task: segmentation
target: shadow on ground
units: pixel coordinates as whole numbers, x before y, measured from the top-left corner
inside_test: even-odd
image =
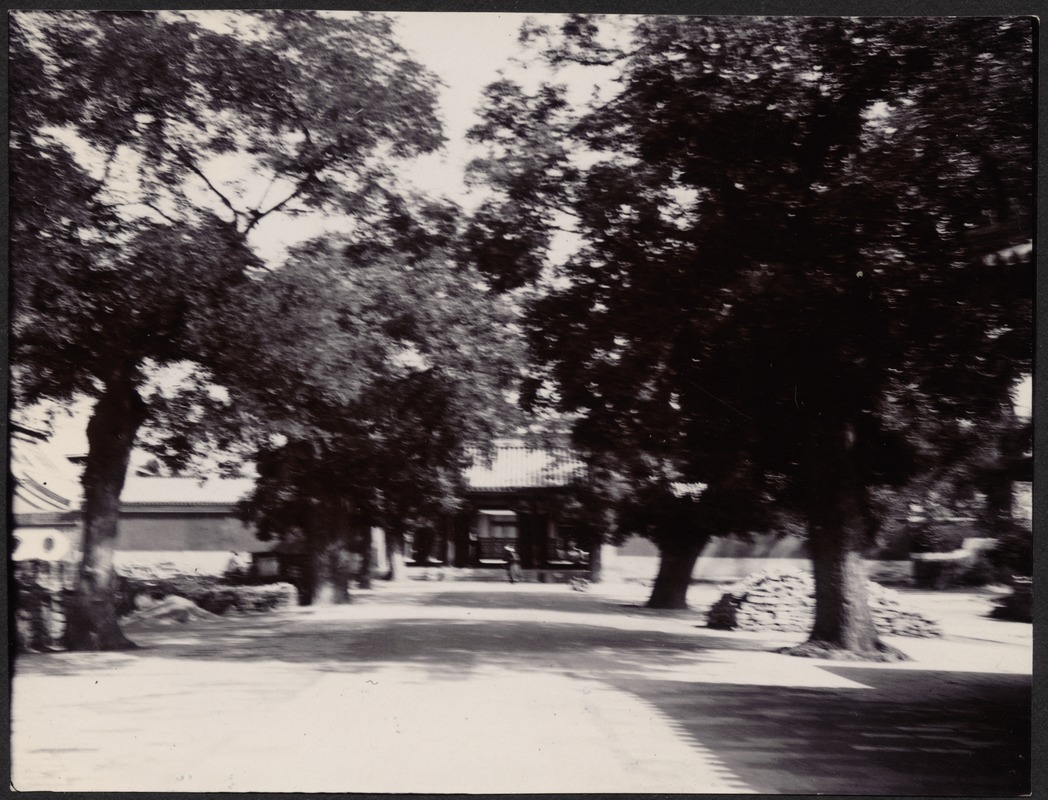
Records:
[[[603,597],[571,592],[516,591],[508,588],[481,592],[431,590],[370,595],[346,611],[315,614],[296,612],[180,626],[144,628],[131,633],[143,648],[120,654],[70,654],[26,656],[26,666],[37,675],[70,674],[145,658],[223,662],[277,662],[307,665],[314,671],[353,674],[391,665],[421,684],[468,680],[492,669],[557,673],[597,681],[641,700],[683,737],[711,751],[742,781],[760,793],[796,793],[1001,796],[1029,792],[1031,676],[825,663],[770,655],[768,641],[696,630],[687,624],[658,628],[647,615]],[[803,660],[806,675],[823,676],[810,686],[764,672],[737,674],[740,657],[752,665],[763,659],[785,659],[770,665],[785,672]]]
[[[124,653],[31,655],[33,673],[54,675],[77,671],[85,657],[97,664],[113,660],[157,657],[222,661],[276,661],[314,664],[317,668],[343,671],[372,669],[376,663],[396,662],[420,668],[420,679],[435,678],[468,679],[471,669],[487,666],[510,666],[516,669],[576,668],[583,656],[593,671],[640,672],[655,659],[664,664],[691,662],[721,648],[767,650],[767,643],[710,634],[699,636],[682,628],[680,634],[648,629],[645,620],[658,614],[595,595],[568,591],[560,587],[521,592],[509,587],[481,592],[452,590],[359,595],[353,605],[311,613],[307,610],[164,626],[154,624],[127,626],[126,634],[141,647]],[[397,617],[369,616],[376,607],[396,607]],[[418,618],[413,618],[411,608],[419,608]]]
[[[612,599],[597,591],[573,591],[565,584],[524,583],[515,586],[505,583],[490,582],[459,587],[452,584],[423,584],[419,587],[406,586],[390,592],[383,587],[373,592],[356,594],[354,604],[381,604],[391,602],[410,605],[469,608],[611,612],[618,609],[645,612],[644,600],[639,598],[634,602],[624,602],[619,598]],[[692,604],[692,610],[678,613],[697,615],[716,598],[711,598],[709,603],[703,601],[709,593],[696,591],[693,596],[700,599]],[[652,612],[674,614],[679,612]]]
[[[961,796],[1015,796],[1030,792],[1031,718],[1031,682],[1029,676],[827,666],[820,668],[870,688],[853,690],[714,684],[699,684],[684,692],[680,683],[661,681],[625,681],[610,677],[609,683],[652,704],[668,717],[679,732],[710,749],[740,779],[759,793],[800,793]]]
[[[578,622],[438,619],[427,618],[332,621],[301,620],[269,627],[261,624],[226,626],[221,622],[196,625],[190,630],[176,627],[132,633],[142,645],[139,649],[118,654],[97,654],[111,659],[162,658],[214,661],[272,661],[307,664],[320,671],[367,672],[379,664],[394,663],[417,670],[417,680],[469,680],[475,672],[492,667],[526,671],[558,670],[596,676],[604,674],[641,675],[656,661],[663,669],[720,659],[717,651],[727,648],[767,651],[760,641],[737,642],[723,637],[622,629]],[[96,654],[65,654],[54,656],[34,656],[33,672],[57,675],[82,669],[80,659]]]

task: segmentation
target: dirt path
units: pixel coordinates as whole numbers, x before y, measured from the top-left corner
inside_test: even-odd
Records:
[[[351,607],[132,630],[142,650],[120,654],[65,654],[22,657],[17,664],[13,704],[13,782],[17,789],[184,791],[482,792],[825,792],[971,795],[1014,794],[1022,790],[1029,744],[1029,647],[1014,644],[972,641],[908,642],[922,652],[916,664],[875,666],[815,662],[775,655],[770,648],[796,640],[701,630],[696,613],[649,613],[610,591],[579,594],[561,586],[409,586],[363,594]]]

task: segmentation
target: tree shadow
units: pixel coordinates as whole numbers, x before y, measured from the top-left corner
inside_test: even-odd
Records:
[[[610,677],[609,684],[649,702],[669,718],[677,730],[712,751],[735,775],[759,793],[975,796],[1015,796],[1030,792],[1031,722],[1031,679],[1026,675],[945,672],[819,665],[820,669],[869,687],[856,689],[763,686],[739,684],[693,684],[689,692],[677,681],[625,681]]]
[[[485,583],[483,590],[473,587],[461,589],[452,584],[440,590],[402,587],[388,594],[380,590],[374,593],[358,595],[355,601],[362,604],[391,603],[423,606],[500,609],[576,611],[607,613],[626,611],[641,612],[649,611],[640,603],[625,602],[619,598],[595,592],[572,591],[567,584],[546,584],[526,583],[515,586],[507,583]],[[698,615],[698,611],[680,612]],[[667,612],[671,615],[678,612]]]
[[[707,633],[682,625],[678,633],[652,629],[645,623],[653,614],[634,614],[636,610],[604,597],[572,592],[518,592],[508,587],[500,591],[453,591],[367,595],[343,609],[326,609],[314,614],[306,610],[169,625],[145,624],[128,627],[128,635],[140,645],[138,649],[119,653],[75,653],[21,656],[34,674],[59,675],[155,657],[221,662],[236,661],[271,661],[311,665],[318,669],[344,672],[373,670],[377,664],[406,666],[421,679],[464,679],[490,667],[518,670],[583,669],[587,674],[638,674],[650,669],[654,661],[669,669],[704,659],[719,659],[715,650],[769,650],[767,643]],[[373,612],[367,606],[397,606],[394,618]],[[481,610],[476,619],[468,615]]]
[[[466,681],[498,673],[553,673],[597,682],[645,702],[682,736],[715,755],[739,779],[760,793],[799,793],[985,796],[1015,795],[1030,791],[1030,676],[866,666],[774,656],[769,639],[698,629],[683,622],[666,625],[660,613],[636,614],[609,598],[575,593],[519,593],[509,588],[500,592],[426,592],[425,596],[375,595],[343,611],[318,613],[288,612],[182,625],[142,627],[130,633],[143,646],[135,651],[24,656],[29,672],[39,675],[79,674],[128,664],[137,659],[164,659],[171,670],[187,660],[219,666],[236,662],[302,665],[316,672],[369,675],[392,667],[401,681],[440,688],[440,681]],[[752,651],[742,663],[739,651]]]
[[[496,584],[488,591],[458,591],[452,590],[422,594],[408,593],[415,604],[436,607],[451,607],[497,609],[538,610],[577,610],[596,611],[603,610],[607,603],[601,598],[552,587],[548,591],[536,590],[529,586],[522,591],[509,585]],[[401,603],[405,597],[405,592],[394,597]],[[372,599],[382,602],[385,598],[380,596]]]
[[[130,658],[162,655],[166,658],[226,661],[273,661],[308,664],[322,670],[345,672],[367,672],[379,665],[400,665],[416,672],[418,680],[467,680],[489,667],[523,671],[578,670],[588,675],[637,674],[649,669],[654,661],[668,668],[701,660],[718,660],[717,649],[768,649],[759,642],[737,642],[724,637],[628,629],[581,622],[557,622],[554,617],[539,621],[503,619],[361,619],[343,622],[305,620],[276,630],[242,627],[224,630],[216,623],[192,636],[181,630],[171,636],[152,634],[148,645],[130,653]]]

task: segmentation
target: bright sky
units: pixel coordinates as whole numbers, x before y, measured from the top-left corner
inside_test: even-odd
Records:
[[[1013,398],[1015,406],[1015,412],[1019,417],[1028,419],[1032,416],[1033,406],[1033,383],[1032,376],[1026,376],[1016,387],[1013,392]]]
[[[471,155],[465,140],[466,132],[478,120],[474,113],[480,104],[483,88],[497,78],[497,72],[508,66],[510,57],[518,52],[517,35],[526,15],[491,13],[415,13],[395,13],[401,44],[443,81],[441,100],[447,145],[443,153],[427,157],[412,174],[412,180],[422,189],[459,198],[465,191],[462,181],[462,172]]]
[[[443,195],[468,208],[477,200],[468,195],[463,180],[465,165],[479,153],[466,144],[466,132],[479,120],[474,113],[480,104],[483,88],[496,79],[500,70],[511,66],[510,59],[519,52],[517,38],[521,24],[529,15],[504,13],[396,12],[389,15],[396,20],[399,41],[415,58],[442,80],[440,101],[446,144],[442,151],[415,160],[407,176],[408,181],[421,192],[433,195]],[[283,217],[262,222],[252,238],[253,244],[268,257],[278,258],[288,243],[289,221]],[[319,233],[330,223],[318,218],[294,221],[294,238],[306,238]]]

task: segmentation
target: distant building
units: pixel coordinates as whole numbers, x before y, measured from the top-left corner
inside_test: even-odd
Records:
[[[525,568],[578,565],[584,559],[567,530],[558,528],[553,510],[554,498],[583,466],[567,449],[540,450],[511,443],[498,448],[490,462],[480,459],[468,472],[470,518],[449,521],[430,540],[418,562],[480,567],[501,565],[505,545],[516,546]],[[233,553],[265,552],[276,545],[259,541],[252,526],[237,519],[236,504],[252,490],[252,479],[199,479],[145,475],[131,469],[121,496],[120,534],[117,543],[116,564],[175,563],[205,573],[222,572]],[[81,472],[84,456],[57,453],[42,432],[13,425],[11,441],[15,559],[75,559],[80,543]]]
[[[53,561],[72,559],[79,536],[80,487],[74,468],[59,454],[55,454],[47,445],[47,434],[26,426],[10,424],[9,519],[14,523],[8,549],[14,560],[35,559]]]
[[[116,565],[173,562],[184,568],[207,574],[221,573],[233,554],[267,549],[268,545],[257,539],[252,528],[236,519],[235,504],[251,490],[252,480],[211,479],[143,477],[130,470],[121,498],[120,534],[115,557]],[[11,474],[12,559],[76,560],[80,545],[82,492],[79,478],[83,465],[81,456],[69,457],[54,450],[45,434],[24,426],[11,425]]]
[[[585,466],[569,448],[533,448],[514,442],[506,442],[497,447],[491,461],[478,459],[466,472],[469,509],[465,525],[455,526],[445,562],[460,567],[503,563],[506,546],[515,547],[524,569],[581,566],[587,561],[577,546],[571,529],[557,519],[557,500],[571,480],[582,475]]]
[[[530,447],[520,441],[503,441],[488,460],[479,457],[466,473],[468,489],[464,511],[407,544],[408,566],[445,566],[480,570],[501,568],[505,562],[505,547],[514,547],[526,572],[588,570],[589,556],[575,539],[574,528],[558,519],[558,509],[568,483],[583,473],[584,464],[568,446]],[[172,564],[204,574],[221,574],[236,552],[241,560],[254,553],[258,566],[275,565],[279,543],[258,541],[252,526],[237,519],[235,506],[253,487],[252,479],[198,479],[148,476],[131,470],[121,497],[120,531],[115,559],[118,566]],[[14,535],[14,559],[76,560],[80,539],[80,465],[54,450],[41,432],[15,427],[11,433]],[[752,541],[713,539],[701,554],[694,573],[695,578],[731,579],[768,566],[808,566],[808,557],[803,540],[769,534],[755,536]],[[634,536],[619,547],[605,545],[601,549],[602,567],[607,578],[651,580],[657,570],[658,550],[651,542]],[[372,566],[379,571],[385,568],[382,529],[373,529]],[[881,567],[908,567],[907,553],[881,555]],[[699,491],[699,486],[688,486],[681,491]]]

